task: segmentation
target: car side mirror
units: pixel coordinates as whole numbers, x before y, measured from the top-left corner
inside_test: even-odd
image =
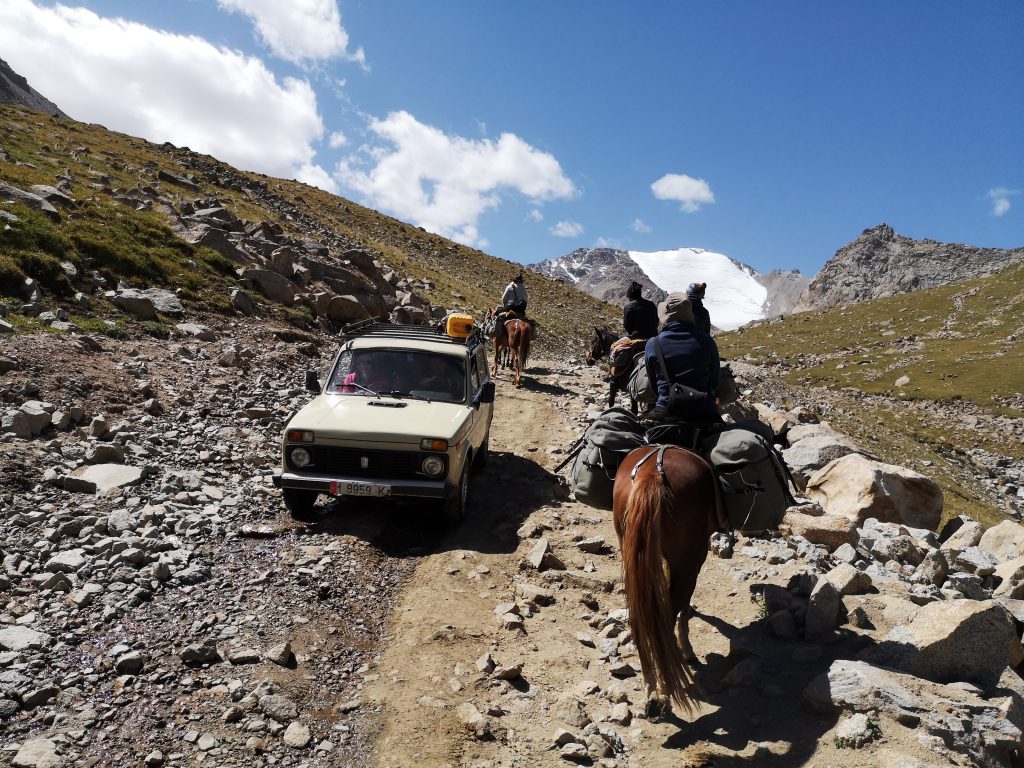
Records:
[[[319,393],[321,389],[321,384],[318,378],[317,373],[315,370],[310,369],[305,372],[305,390],[312,392]]]
[[[479,403],[493,403],[495,399],[495,383],[492,381],[486,381],[484,384],[479,395],[478,400]]]

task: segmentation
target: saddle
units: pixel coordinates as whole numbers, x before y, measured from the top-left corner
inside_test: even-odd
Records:
[[[634,339],[624,336],[612,344],[609,354],[611,366],[611,373],[613,377],[622,375],[624,372],[631,371],[636,357],[643,354],[646,346],[647,339]]]

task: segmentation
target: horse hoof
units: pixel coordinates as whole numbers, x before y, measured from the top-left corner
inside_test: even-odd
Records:
[[[660,699],[652,698],[647,701],[645,708],[645,715],[648,720],[653,723],[660,723],[671,714],[671,708],[668,702]]]

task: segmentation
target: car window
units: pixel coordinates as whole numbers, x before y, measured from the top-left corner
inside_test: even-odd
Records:
[[[482,346],[478,348],[476,356],[481,374],[482,381],[487,379],[488,365],[485,349]]]
[[[347,350],[340,355],[327,390],[331,394],[370,396],[374,393],[402,393],[444,402],[464,402],[466,398],[466,372],[464,360],[455,356],[416,350],[374,349]]]
[[[481,382],[481,377],[479,367],[478,359],[473,356],[471,364],[471,385],[474,392],[480,388]]]

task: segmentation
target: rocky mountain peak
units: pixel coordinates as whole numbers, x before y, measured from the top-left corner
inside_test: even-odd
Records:
[[[14,71],[6,61],[0,59],[0,103],[12,104],[25,107],[52,115],[66,118],[69,117],[54,104],[32,88],[25,77]]]
[[[928,239],[917,240],[898,233],[888,224],[883,223],[862,232],[858,237],[842,248],[827,262],[807,287],[795,308],[796,312],[847,304],[920,290],[992,274],[1024,258],[1024,248],[1009,249],[983,248],[955,243],[943,243]]]

